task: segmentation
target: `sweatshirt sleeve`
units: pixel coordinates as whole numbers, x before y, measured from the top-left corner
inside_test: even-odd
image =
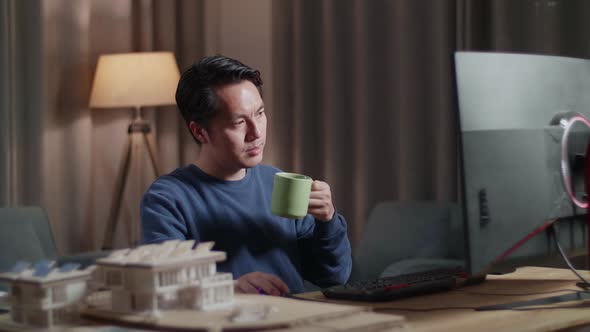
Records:
[[[342,284],[346,283],[350,275],[352,266],[351,249],[349,240],[347,236],[347,225],[344,217],[335,212],[333,219],[327,222],[316,220],[310,215],[300,220],[297,220],[298,246],[301,252],[302,262],[303,278],[321,287],[325,287],[337,284]]]
[[[157,243],[172,239],[187,240],[187,227],[182,213],[179,211],[177,202],[175,202],[174,198],[159,191],[150,189],[145,193],[141,203],[140,209],[142,229],[142,241],[144,244]]]

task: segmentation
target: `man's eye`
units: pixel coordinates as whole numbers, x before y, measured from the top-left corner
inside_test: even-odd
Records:
[[[246,121],[242,120],[237,121],[233,122],[234,125],[240,125],[244,123]]]
[[[260,115],[264,114],[264,110],[260,110],[257,114],[258,116],[262,116]]]

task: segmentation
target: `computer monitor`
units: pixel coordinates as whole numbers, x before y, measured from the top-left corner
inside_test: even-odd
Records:
[[[457,52],[455,56],[456,76],[458,92],[463,191],[462,198],[464,217],[467,270],[473,274],[480,274],[499,256],[548,220],[558,218],[563,221],[558,224],[560,242],[567,248],[582,248],[586,245],[585,211],[574,206],[564,189],[560,167],[561,140],[564,129],[560,124],[559,117],[577,112],[590,118],[590,60],[563,57],[501,53]],[[574,189],[578,198],[584,199],[585,190],[580,169],[590,132],[585,126],[577,126],[569,139],[568,152],[574,174]],[[557,252],[546,233],[542,232],[528,240],[507,258],[512,259],[546,256]]]

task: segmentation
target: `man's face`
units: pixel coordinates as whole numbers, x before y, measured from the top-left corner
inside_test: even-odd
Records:
[[[242,82],[222,86],[216,89],[219,103],[219,112],[210,122],[206,130],[209,140],[207,148],[208,157],[213,158],[214,163],[228,171],[237,170],[253,167],[260,163],[262,159],[266,136],[266,128],[267,122],[263,101],[255,85],[249,81],[240,81]]]

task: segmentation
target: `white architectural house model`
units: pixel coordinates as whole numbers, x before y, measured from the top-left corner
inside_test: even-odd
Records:
[[[157,315],[160,309],[185,309],[208,310],[227,308],[233,304],[233,281],[231,273],[216,273],[216,262],[225,260],[226,256],[225,252],[211,250],[214,242],[207,242],[201,243],[193,250],[194,240],[183,241],[173,240],[159,244],[145,245],[130,250],[126,249],[113,252],[110,256],[97,260],[93,281],[111,290],[111,311],[119,313],[135,313],[140,312],[150,315]],[[91,300],[88,305],[93,305]]]
[[[0,274],[0,281],[6,282],[10,284],[11,317],[14,322],[35,326],[50,327],[57,325],[67,325],[77,320],[79,303],[87,293],[87,280],[91,278],[92,267],[82,270],[78,270],[79,264],[66,264],[58,268],[53,268],[54,262],[42,261],[31,267],[30,263],[24,262],[18,262],[11,271]]]
[[[211,250],[213,242],[200,243],[194,250],[194,240],[184,241],[175,240],[136,248],[114,251],[110,256],[96,260],[97,264],[80,271],[77,264],[67,264],[58,268],[53,268],[53,262],[41,261],[30,267],[29,263],[18,262],[10,272],[0,273],[0,281],[10,283],[11,316],[17,327],[9,326],[11,331],[22,330],[22,324],[38,327],[75,327],[81,311],[88,318],[108,319],[126,324],[147,324],[159,329],[195,329],[211,331],[219,331],[224,329],[293,328],[299,331],[311,329],[325,331],[380,331],[388,329],[405,330],[404,317],[394,315],[366,312],[366,308],[361,307],[302,301],[278,297],[247,294],[239,294],[234,301],[234,282],[230,273],[217,273],[216,263],[226,258],[225,252]],[[0,321],[0,331],[10,323]]]

